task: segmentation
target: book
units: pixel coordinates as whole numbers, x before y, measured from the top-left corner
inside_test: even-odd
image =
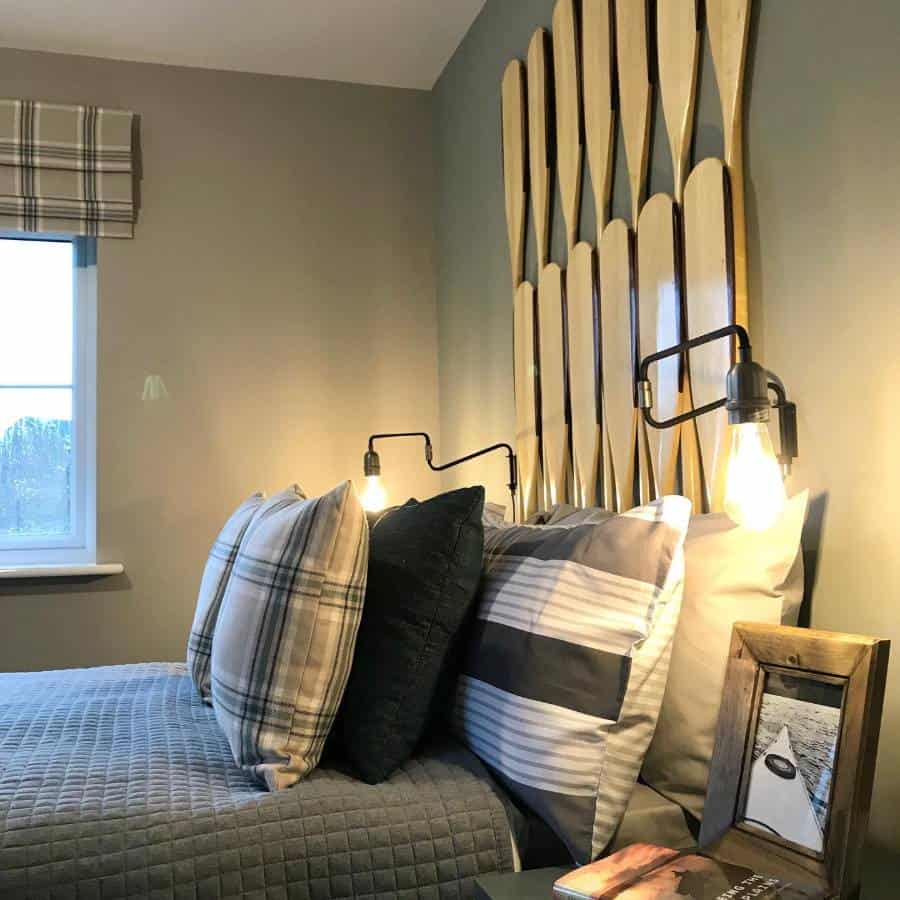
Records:
[[[821,900],[825,895],[817,888],[789,883],[738,865],[717,861],[700,853],[676,851],[648,844],[634,844],[608,857],[570,872],[554,883],[553,895],[560,900]]]

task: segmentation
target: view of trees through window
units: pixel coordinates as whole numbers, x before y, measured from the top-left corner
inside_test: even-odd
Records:
[[[72,456],[71,425],[69,421],[23,417],[9,427],[0,439],[0,534],[10,536],[66,535],[71,531],[71,462]]]
[[[73,357],[74,334],[73,247],[70,241],[35,240],[0,238],[0,548],[13,546],[23,538],[60,537],[72,534],[73,508]]]

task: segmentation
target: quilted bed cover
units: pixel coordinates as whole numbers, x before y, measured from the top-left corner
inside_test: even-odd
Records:
[[[513,869],[510,829],[502,798],[483,767],[467,750],[451,742],[434,745],[379,786],[369,786],[333,769],[321,768],[293,789],[269,794],[236,766],[211,709],[201,703],[182,664],[151,664],[0,676],[0,898],[309,898],[452,898],[472,896],[474,875]]]

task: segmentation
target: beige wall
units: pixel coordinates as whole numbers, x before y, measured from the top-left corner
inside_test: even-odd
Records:
[[[812,602],[812,623],[822,628],[868,633],[894,639],[900,656],[900,549],[894,517],[900,503],[897,340],[900,330],[900,119],[897,115],[897,89],[900,84],[900,9],[894,0],[759,0],[755,5],[748,119],[748,199],[753,335],[762,360],[784,378],[799,406],[800,459],[791,488],[810,487],[817,499],[805,542],[818,579]],[[490,0],[435,89],[435,146],[438,163],[438,294],[442,428],[448,453],[513,436],[511,309],[500,162],[499,86],[505,62],[524,53],[535,26],[550,26],[552,0]],[[872,820],[874,840],[900,849],[900,658],[890,671]],[[722,155],[721,119],[706,47],[707,64],[699,101],[696,159]],[[656,125],[651,189],[671,192],[672,182],[664,128]],[[614,205],[618,215],[629,215],[620,146]],[[493,499],[504,500],[503,471],[485,471]],[[583,237],[594,233],[590,194],[586,191]],[[553,257],[564,265],[565,252],[557,220]],[[534,252],[529,246],[528,277],[535,278]]]
[[[182,658],[200,574],[210,543],[230,509],[253,489],[277,490],[295,479],[313,493],[360,474],[366,435],[377,428],[438,428],[430,96],[417,92],[0,50],[0,94],[8,96],[129,108],[141,115],[143,156],[142,209],[134,241],[102,240],[99,251],[99,559],[125,562],[126,576],[85,583],[1,584],[0,591],[0,671]],[[385,448],[383,460],[395,498],[435,492],[437,477],[426,473],[419,448]],[[170,401],[145,407],[140,398],[146,373],[161,373],[170,391]]]

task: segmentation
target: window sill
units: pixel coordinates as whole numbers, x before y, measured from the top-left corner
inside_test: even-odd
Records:
[[[102,577],[122,574],[125,566],[121,563],[107,563],[105,564],[60,564],[38,565],[28,564],[4,566],[0,565],[0,580],[13,579],[28,579],[66,577]]]

